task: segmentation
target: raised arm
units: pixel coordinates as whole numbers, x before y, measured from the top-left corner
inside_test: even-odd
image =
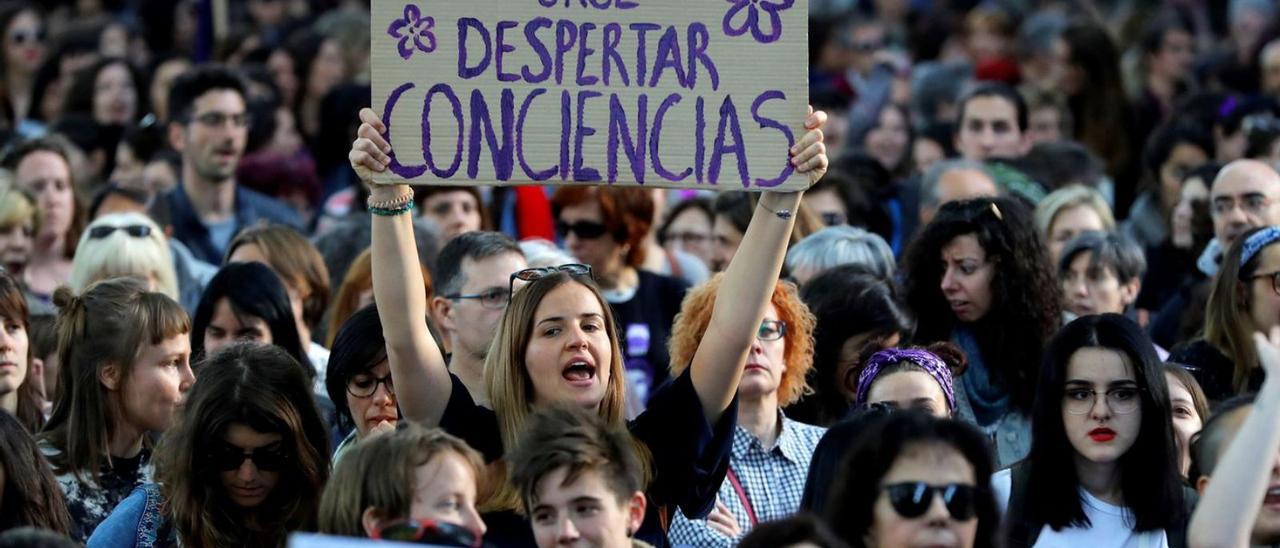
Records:
[[[785,219],[775,213],[784,210],[796,212],[803,192],[767,192],[762,195],[738,250],[727,268],[720,285],[709,325],[692,359],[690,375],[707,419],[714,425],[731,403],[738,386],[747,357],[778,279],[786,249],[794,224],[794,216]],[[821,127],[827,119],[824,112],[813,112],[806,120],[805,126],[809,130],[791,149],[792,161],[798,171],[808,174],[811,182],[815,182],[825,174],[828,165]]]
[[[1249,546],[1255,522],[1263,504],[1280,451],[1280,407],[1280,328],[1273,328],[1269,340],[1259,333],[1254,336],[1259,359],[1266,371],[1266,376],[1251,410],[1220,459],[1193,515],[1188,532],[1188,545],[1197,548],[1235,547]]]
[[[372,236],[371,253],[374,295],[385,336],[389,364],[397,390],[397,402],[404,416],[411,421],[428,426],[438,426],[451,394],[452,385],[442,353],[435,343],[426,324],[427,306],[413,229],[413,214],[402,214],[393,216],[372,215]],[[362,181],[370,185],[372,202],[390,202],[411,192],[407,185],[371,185],[372,175],[387,168],[391,146],[385,138],[386,126],[370,108],[360,110],[361,125],[349,156],[350,163]]]

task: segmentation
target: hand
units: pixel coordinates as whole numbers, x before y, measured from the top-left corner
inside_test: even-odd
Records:
[[[359,117],[362,122],[357,131],[357,138],[353,143],[349,156],[349,161],[360,180],[367,184],[371,182],[374,174],[383,172],[389,164],[391,148],[390,143],[383,137],[387,129],[377,114],[371,108],[362,108],[359,113]]]
[[[825,175],[829,165],[822,129],[827,120],[827,114],[822,111],[813,111],[811,105],[805,123],[807,131],[795,145],[790,149],[791,161],[797,172],[808,174],[811,185],[815,183]]]
[[[741,529],[735,518],[728,508],[721,501],[717,500],[714,508],[706,519],[708,526],[715,531],[731,539],[737,539],[742,533]]]
[[[396,425],[384,420],[380,422],[371,429],[368,435],[370,439],[375,436],[390,433],[395,431]]]
[[[1254,332],[1254,341],[1259,361],[1265,372],[1267,381],[1274,379],[1280,379],[1280,327],[1273,327],[1267,336],[1260,332]]]

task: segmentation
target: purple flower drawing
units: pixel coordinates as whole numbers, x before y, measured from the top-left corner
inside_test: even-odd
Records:
[[[723,30],[727,36],[741,36],[749,30],[756,41],[760,43],[770,43],[780,39],[782,32],[782,22],[779,12],[791,8],[796,0],[727,0],[731,5],[723,20]]]
[[[433,52],[436,48],[436,40],[432,30],[435,23],[433,16],[422,17],[420,8],[413,4],[406,4],[403,18],[394,20],[390,25],[387,32],[393,38],[398,40],[397,48],[400,56],[404,59],[408,59],[414,52],[413,47],[425,53]],[[409,45],[412,40],[412,47]]]

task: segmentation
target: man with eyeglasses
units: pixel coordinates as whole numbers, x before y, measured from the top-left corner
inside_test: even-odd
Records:
[[[1197,268],[1203,277],[1197,276],[1186,284],[1168,300],[1152,320],[1150,329],[1153,340],[1162,347],[1176,343],[1185,310],[1203,310],[1209,293],[1201,287],[1209,283],[1218,270],[1221,259],[1232,243],[1245,232],[1261,226],[1280,225],[1280,175],[1268,164],[1256,160],[1242,159],[1231,162],[1223,167],[1211,184],[1209,200],[1214,236],[1197,261]],[[1175,362],[1183,356],[1176,350],[1169,358]]]
[[[212,264],[220,263],[229,242],[243,228],[262,222],[284,224],[302,230],[302,224],[296,212],[281,202],[237,184],[235,173],[245,150],[250,120],[245,101],[245,85],[236,73],[222,66],[212,65],[192,69],[177,78],[170,91],[169,102],[172,118],[168,128],[169,143],[182,155],[181,183],[166,195],[172,215],[173,236],[189,247],[197,258]]]
[[[483,372],[485,360],[510,298],[510,274],[527,268],[527,262],[518,245],[502,233],[480,231],[463,233],[450,240],[438,255],[436,273],[436,294],[430,302],[430,313],[449,357],[449,370],[461,381],[478,405],[489,405]]]

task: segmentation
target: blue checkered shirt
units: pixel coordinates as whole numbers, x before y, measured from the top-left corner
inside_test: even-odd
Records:
[[[729,464],[742,486],[760,524],[789,517],[798,510],[814,449],[827,429],[789,420],[779,411],[782,428],[774,447],[766,449],[756,437],[740,426],[735,427]],[[678,510],[674,514],[668,534],[671,545],[678,547],[728,547],[736,545],[741,538],[729,538],[709,527],[706,520],[691,520]],[[718,500],[730,510],[744,535],[750,531],[751,523],[740,497],[727,476],[718,490]]]

